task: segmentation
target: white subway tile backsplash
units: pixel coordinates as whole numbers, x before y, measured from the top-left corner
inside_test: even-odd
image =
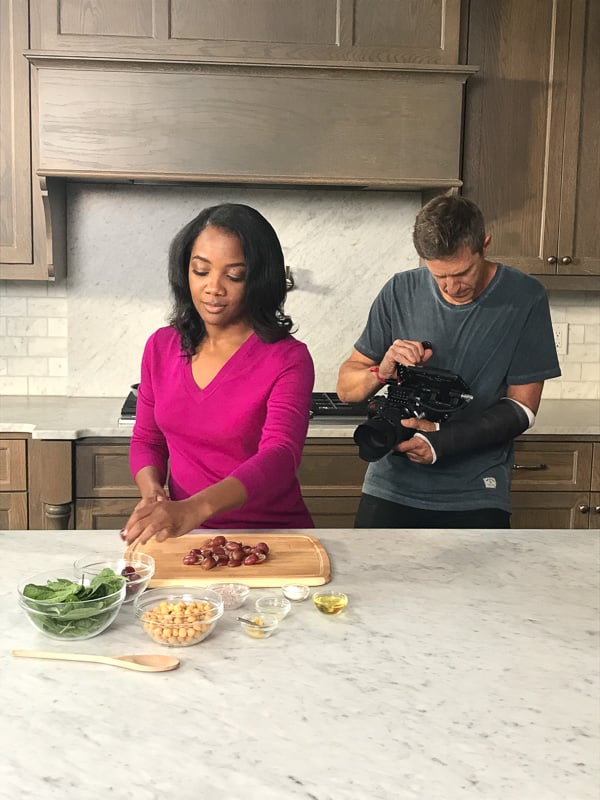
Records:
[[[16,395],[23,396],[29,394],[28,387],[28,378],[24,377],[0,376],[0,414],[1,412],[1,395]]]
[[[54,282],[0,281],[0,394],[27,394],[125,397],[131,383],[137,381],[142,350],[148,334],[168,320],[170,301],[166,270],[168,246],[175,233],[204,207],[226,201],[247,203],[259,209],[276,228],[297,287],[287,295],[286,308],[296,323],[297,337],[307,343],[315,361],[317,391],[333,391],[340,363],[348,356],[365,323],[371,300],[389,276],[419,264],[412,245],[412,225],[421,200],[418,193],[373,192],[336,190],[205,187],[151,187],[73,183],[68,186],[68,278]],[[569,324],[568,352],[560,357],[563,377],[546,382],[543,396],[548,399],[571,398],[596,399],[600,396],[600,309],[598,293],[549,292],[552,322]]]
[[[44,376],[48,375],[48,359],[40,357],[34,357],[30,358],[7,358],[8,374],[12,376],[22,376],[26,377],[33,376]]]
[[[41,336],[46,336],[48,332],[48,320],[44,317],[33,318],[29,317],[10,317],[6,319],[6,335],[11,336],[22,336],[26,337]]]
[[[67,377],[68,373],[68,358],[48,358],[48,375],[54,377]]]
[[[27,356],[27,337],[21,337],[5,336],[0,339],[0,355],[7,356]]]
[[[23,297],[14,297],[6,295],[0,299],[0,314],[4,317],[22,317],[27,315],[27,298]]]
[[[29,316],[58,317],[67,317],[68,313],[67,298],[50,298],[46,297],[38,298],[28,298],[27,308]]]
[[[64,396],[68,394],[68,379],[59,377],[30,377],[28,380],[28,394],[32,395],[53,396]]]
[[[62,318],[50,317],[48,320],[48,328],[47,332],[49,337],[61,337],[66,338],[68,334],[68,318]]]
[[[32,337],[28,339],[28,355],[33,356],[66,356],[68,351],[68,341],[66,338]]]

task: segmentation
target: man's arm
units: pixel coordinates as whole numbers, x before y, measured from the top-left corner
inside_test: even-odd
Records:
[[[336,391],[343,402],[360,402],[373,394],[381,385],[383,381],[396,377],[396,367],[398,363],[408,366],[419,366],[425,363],[432,355],[432,350],[424,347],[422,342],[416,341],[396,339],[389,348],[378,366],[379,379],[376,373],[370,371],[372,367],[377,366],[377,362],[365,356],[355,349],[349,358],[340,367]]]
[[[443,457],[479,451],[512,440],[532,425],[539,406],[543,387],[543,381],[529,384],[509,386],[506,396],[513,404],[504,399],[485,412],[476,420],[441,423],[440,430],[431,432],[431,424],[417,419],[402,420],[404,426],[416,429],[417,435],[399,444],[395,449],[406,454],[409,459],[415,463],[430,464]]]

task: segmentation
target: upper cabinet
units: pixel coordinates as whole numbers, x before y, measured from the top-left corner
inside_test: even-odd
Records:
[[[138,55],[261,63],[407,63],[458,64],[460,0],[169,0],[70,0],[32,0],[40,22],[40,37],[38,45],[41,49],[74,53],[88,52]]]
[[[64,194],[62,184],[57,181],[49,198],[48,183],[44,177],[40,180],[31,166],[36,164],[37,140],[35,133],[30,136],[30,66],[24,55],[29,46],[29,24],[27,3],[20,0],[0,0],[0,145],[1,157],[0,182],[0,279],[52,279],[64,269]]]
[[[595,0],[494,0],[471,0],[468,30],[468,63],[477,64],[481,70],[467,84],[464,142],[463,193],[480,204],[492,235],[491,257],[539,276],[553,276],[545,284],[555,288],[599,288],[584,278],[600,274],[600,38],[600,3]]]

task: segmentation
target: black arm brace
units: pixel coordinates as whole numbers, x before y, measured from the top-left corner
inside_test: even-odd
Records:
[[[521,406],[507,398],[503,398],[479,417],[468,421],[452,420],[442,423],[440,430],[431,432],[419,431],[418,435],[426,439],[434,449],[437,463],[446,457],[479,451],[510,441],[528,428],[530,423],[527,415]]]

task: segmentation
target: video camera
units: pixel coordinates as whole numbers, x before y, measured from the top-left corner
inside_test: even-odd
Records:
[[[451,414],[464,407],[473,399],[469,387],[460,376],[445,370],[420,367],[408,367],[397,363],[397,378],[387,380],[387,396],[375,397],[369,402],[367,410],[367,420],[356,428],[353,437],[359,448],[360,459],[370,462],[379,460],[397,444],[412,437],[415,431],[402,425],[401,420],[414,417],[435,422],[446,420]]]

